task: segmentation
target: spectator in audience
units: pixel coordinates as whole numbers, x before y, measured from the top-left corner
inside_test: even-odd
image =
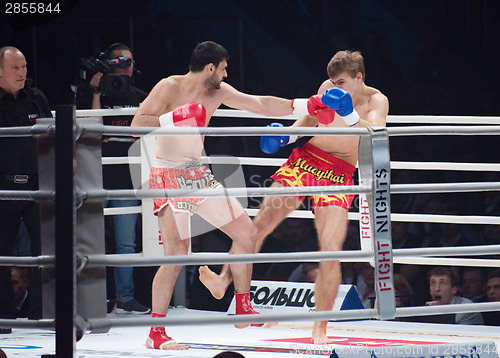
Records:
[[[29,311],[29,301],[28,297],[30,280],[30,269],[27,267],[16,267],[11,267],[11,273],[12,281],[14,292],[14,303],[18,311],[18,317],[28,317]]]
[[[498,268],[490,272],[488,275],[486,283],[486,291],[488,302],[500,302],[500,269]],[[500,326],[500,310],[495,310],[497,311],[483,312],[482,313],[485,325],[489,325]]]
[[[319,270],[319,262],[304,262],[297,267],[291,274],[288,279],[288,281],[295,282],[304,282],[315,283]]]
[[[450,267],[436,267],[430,271],[428,275],[430,295],[432,300],[427,302],[426,305],[437,305],[460,304],[472,303],[472,301],[466,298],[458,296],[456,294],[458,290],[457,279],[457,275]],[[453,314],[435,315],[423,317],[423,321],[430,323],[466,324],[473,325],[483,325],[483,319],[481,313],[474,312],[472,313],[459,313]]]
[[[356,286],[360,299],[362,303],[365,308],[374,308],[375,298],[374,284],[375,280],[375,272],[373,267],[367,262],[366,262],[356,264],[356,270],[358,274],[356,282]]]
[[[413,302],[413,290],[408,282],[405,277],[399,274],[394,274],[393,276],[395,296],[395,303],[396,307],[403,307],[412,306]]]
[[[462,272],[462,281],[461,279],[462,293],[463,297],[467,298],[475,302],[483,302],[487,300],[486,291],[486,276],[485,272],[482,268],[478,267],[466,267]]]

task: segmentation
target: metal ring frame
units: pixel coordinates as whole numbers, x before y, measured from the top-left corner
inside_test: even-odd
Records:
[[[103,266],[148,266],[162,264],[190,265],[195,264],[220,264],[234,262],[274,262],[331,260],[352,261],[372,261],[374,252],[342,251],[338,252],[314,252],[270,254],[265,253],[242,255],[214,254],[202,253],[184,256],[145,259],[137,255],[108,255],[98,254],[85,256],[85,267]],[[78,137],[109,135],[121,136],[144,135],[166,135],[250,136],[295,134],[300,135],[346,135],[367,136],[371,135],[369,128],[270,128],[264,127],[230,128],[174,128],[170,129],[146,128],[121,128],[96,124],[92,122],[77,123],[72,129],[73,143]],[[230,188],[222,190],[110,190],[96,189],[74,191],[75,202],[101,202],[105,199],[117,199],[165,197],[214,196],[269,196],[328,193],[370,193],[370,185],[362,184],[342,187],[282,188]],[[171,318],[167,319],[138,318],[128,319],[87,318],[83,328],[98,332],[117,326],[258,323],[274,321],[320,320],[364,318],[381,318],[380,309],[365,309],[339,312],[313,312],[305,314],[269,314],[257,316],[233,316],[215,320],[211,317],[205,322],[203,318],[175,320]],[[434,123],[453,123],[453,126],[385,128],[388,136],[431,135],[499,135],[499,126],[456,126],[457,121],[466,124],[500,124],[500,117],[448,117],[420,116],[388,116],[388,123],[422,123],[431,118]],[[436,258],[431,256],[472,255],[500,253],[500,245],[418,249],[392,249],[395,263],[433,264],[438,260],[440,264],[500,266],[500,260],[449,259],[447,264],[443,257]],[[500,183],[493,182],[472,183],[422,184],[390,184],[390,193],[428,193],[469,191],[500,191]],[[500,303],[475,303],[470,304],[429,307],[407,307],[395,309],[395,317],[403,317],[418,315],[500,310]],[[42,121],[34,127],[0,128],[0,137],[15,136],[57,137],[56,125]],[[0,191],[0,197],[4,200],[34,200],[42,202],[53,202],[56,198],[56,190],[47,190],[41,187],[39,191]],[[0,265],[40,266],[49,269],[54,266],[57,257],[53,255],[43,255],[36,257],[0,257]],[[55,328],[57,341],[57,321],[60,317],[53,319],[24,321],[0,319],[0,327],[30,328]],[[481,170],[500,171],[500,164],[448,163],[446,170]],[[112,115],[133,115],[137,109],[77,111],[76,117]],[[443,163],[403,163],[391,162],[391,168],[402,169],[441,169],[438,165]],[[250,117],[258,119],[271,119],[244,111],[218,110],[214,116],[229,117]],[[389,214],[391,218],[403,221],[432,220],[435,215]],[[254,159],[261,165],[276,165],[283,163],[281,159],[241,158],[243,165],[254,165]],[[471,217],[472,222],[500,224],[499,217]],[[132,158],[121,158],[107,161],[103,159],[98,165],[125,162],[138,162]],[[453,222],[462,217],[441,215],[435,222]],[[62,105],[56,112],[56,124],[60,124],[57,120],[58,112],[67,112]],[[350,219],[359,219],[359,215],[350,212]],[[295,212],[290,217],[309,217]],[[216,158],[205,158],[208,163],[215,162]],[[295,119],[289,115],[278,119]]]

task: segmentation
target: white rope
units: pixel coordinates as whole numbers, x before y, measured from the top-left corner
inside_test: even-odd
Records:
[[[211,252],[195,253],[188,255],[184,255],[164,257],[144,257],[140,254],[122,254],[100,255],[92,255],[88,257],[88,264],[94,266],[99,266],[103,265],[112,266],[153,266],[165,264],[186,265],[238,263],[268,263],[291,262],[300,262],[330,260],[339,260],[343,262],[361,262],[373,260],[373,251],[349,250],[343,251],[286,252],[284,253],[264,253],[242,254],[216,253]],[[475,256],[500,254],[500,245],[483,245],[481,246],[441,247],[393,249],[393,258],[424,256]],[[497,266],[500,260],[489,260],[493,266]]]
[[[102,164],[104,165],[117,164],[141,164],[141,157],[133,156],[129,157],[102,157]]]
[[[500,182],[469,182],[465,183],[429,183],[407,184],[391,184],[390,189],[392,194],[405,194],[428,193],[448,193],[467,192],[490,191],[496,191],[500,190]]]
[[[433,124],[451,124],[455,125],[460,124],[500,124],[500,117],[484,116],[444,116],[422,115],[387,115],[387,123]],[[230,109],[219,109],[214,112],[214,117],[254,118],[260,120],[276,119],[291,120],[295,120],[295,117],[291,115],[287,116],[275,117],[264,116],[246,111]],[[131,116],[135,115],[137,108],[120,108],[116,109],[80,110],[76,111],[76,118],[87,117],[97,117],[123,115]]]
[[[337,194],[351,194],[368,193],[372,189],[367,185],[347,185],[343,186],[326,186],[304,187],[270,187],[226,188],[204,189],[144,189],[130,190],[126,189],[114,190],[90,190],[84,194],[87,199],[115,199],[119,200],[138,199],[148,199],[169,197],[173,198],[192,197],[196,198],[203,197],[255,197],[278,196],[316,195]],[[390,186],[391,194],[418,193],[443,193],[497,191],[500,190],[500,182],[474,182],[472,183],[451,183],[429,184],[394,184]]]
[[[19,257],[17,256],[0,256],[0,266],[31,266],[29,267],[51,266],[53,267],[55,263],[55,256],[45,255],[41,255],[36,257],[28,256]]]
[[[366,319],[372,319],[379,318],[376,309],[358,309],[356,310],[332,311],[321,311],[301,313],[269,313],[257,315],[221,315],[217,317],[213,315],[201,315],[197,317],[194,316],[159,318],[134,317],[133,319],[125,317],[121,318],[91,318],[87,320],[90,330],[99,330],[104,328],[117,327],[144,326],[174,326],[197,325],[215,325],[232,324],[255,323],[278,322],[296,321],[337,320]]]
[[[390,165],[391,169],[399,169],[422,170],[437,170],[470,171],[500,171],[500,163],[479,163],[437,162],[399,162],[391,161]]]
[[[391,169],[429,170],[478,171],[500,171],[500,163],[479,163],[427,162],[405,162],[391,161],[390,165]],[[215,156],[203,156],[201,159],[203,164],[229,164],[234,165],[236,160],[239,165],[277,166],[281,166],[288,158],[269,158],[247,157],[235,157],[227,155]],[[102,157],[102,165],[119,164],[140,164],[141,157],[135,156],[129,157]]]
[[[500,267],[500,259],[481,259],[459,258],[431,257],[427,257],[409,256],[407,257],[394,257],[393,262],[397,264],[427,265],[448,266],[480,267]]]
[[[496,135],[500,134],[500,126],[463,126],[451,125],[449,126],[432,126],[396,127],[389,127],[387,130],[389,136],[415,136],[422,135],[420,136],[439,135],[468,135],[472,134],[481,135]]]
[[[142,213],[142,206],[133,206],[131,207],[115,207],[105,208],[103,209],[103,213],[105,216],[110,215],[122,215],[129,214]]]
[[[341,127],[242,127],[201,127],[197,128],[191,127],[133,127],[84,124],[85,132],[113,136],[134,136],[143,135],[166,136],[238,136],[257,136],[270,135],[274,136],[283,135],[314,136],[336,135],[351,136],[369,136],[369,129],[366,127],[345,128]],[[478,133],[486,130],[480,127],[470,127],[473,132]]]
[[[85,194],[86,198],[91,199],[122,199],[148,199],[169,197],[170,198],[179,198],[192,197],[196,198],[205,197],[250,197],[283,196],[313,195],[336,194],[344,194],[367,193],[371,188],[367,185],[346,185],[344,186],[327,186],[305,187],[287,187],[237,188],[192,189],[144,189],[130,190],[126,189],[90,190]]]
[[[373,319],[378,318],[378,312],[374,309],[357,309],[353,310],[333,311],[321,311],[302,313],[269,313],[258,315],[234,315],[222,316],[206,315],[177,317],[157,318],[144,317],[126,318],[92,318],[88,319],[89,330],[98,330],[103,328],[118,327],[145,326],[170,326],[203,325],[239,324],[248,323],[284,322],[305,321],[332,320],[338,321],[357,319]],[[396,308],[396,317],[424,316],[429,315],[474,312],[495,311],[500,309],[500,302],[483,302],[477,303],[406,307],[400,307]]]
[[[413,222],[436,223],[447,223],[470,224],[491,224],[500,225],[500,217],[496,216],[472,216],[425,214],[405,214],[391,213],[391,221],[404,222]],[[301,218],[314,219],[314,214],[308,210],[294,210],[287,217],[294,218]],[[348,212],[348,220],[355,220],[359,221],[361,215],[357,212]],[[255,209],[247,208],[246,211],[249,216],[256,216],[260,209]]]

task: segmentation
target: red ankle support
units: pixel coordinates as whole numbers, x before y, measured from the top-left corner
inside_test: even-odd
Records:
[[[235,300],[236,306],[235,313],[236,315],[251,314],[260,314],[260,313],[254,310],[251,304],[250,299],[250,293],[248,292],[246,293],[235,293]],[[251,324],[251,326],[257,327],[261,327],[265,324]]]

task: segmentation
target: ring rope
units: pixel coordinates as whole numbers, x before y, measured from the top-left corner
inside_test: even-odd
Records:
[[[246,323],[284,322],[291,321],[343,320],[362,319],[374,319],[378,318],[378,312],[374,309],[353,309],[355,310],[333,311],[319,311],[304,313],[268,313],[264,315],[235,315],[216,317],[213,315],[207,315],[204,317],[187,317],[149,318],[143,317],[133,318],[90,318],[87,322],[90,330],[114,327],[145,326],[159,326],[208,325]],[[431,314],[439,314],[494,311],[500,309],[500,302],[482,302],[478,303],[471,303],[456,305],[447,305],[404,307],[397,307],[395,317],[423,316]]]
[[[433,126],[431,132],[428,126],[400,127],[388,127],[387,132],[389,136],[415,136],[420,135],[424,136],[439,135],[468,135],[472,134],[481,135],[496,135],[500,134],[500,126],[455,126]]]
[[[448,133],[455,134],[470,134],[471,132],[471,127],[465,132],[453,130],[452,130]],[[491,133],[490,129],[488,128],[482,128],[477,130],[478,133]],[[395,131],[396,134],[400,133],[402,135],[408,135],[409,131],[403,131],[399,132]],[[450,131],[450,128],[442,128],[447,134],[449,130]],[[217,133],[221,133],[219,128],[218,131],[219,132],[215,131],[213,135],[218,135]],[[193,133],[188,131],[186,135],[193,135],[191,134]],[[232,135],[231,133],[227,132],[228,133],[224,133],[224,135]],[[93,131],[92,127],[88,132],[92,132]],[[183,134],[175,133],[175,135],[181,135]],[[471,254],[469,249],[467,255]],[[259,133],[255,135],[263,135]],[[88,129],[85,126],[84,130]],[[241,136],[241,133],[236,134]],[[470,184],[477,184],[475,183],[467,183]],[[198,190],[198,195],[200,195],[200,193]],[[222,196],[227,196],[227,193],[224,195]],[[155,133],[158,134],[164,134],[162,133]],[[496,127],[494,131],[497,131]],[[377,314],[378,316],[378,312],[374,312]],[[486,184],[484,183],[478,183],[481,184]],[[207,133],[206,135],[211,135]],[[463,183],[460,184],[463,186]],[[253,130],[253,128],[249,129]],[[475,132],[475,130],[472,131],[473,132]],[[283,134],[287,134],[289,133],[285,133]],[[182,196],[186,196],[185,194]],[[491,251],[488,252],[491,253]],[[352,315],[349,316],[352,317]],[[199,132],[201,131],[196,131]],[[327,135],[329,134],[324,134]],[[492,189],[495,190],[497,189]],[[233,257],[234,259],[234,254]]]
[[[55,327],[55,319],[42,319],[36,320],[28,319],[30,320],[8,319],[0,319],[0,327],[17,328],[30,328],[51,329]]]
[[[189,317],[179,318],[175,317],[163,318],[153,318],[139,317],[131,319],[126,317],[122,318],[91,318],[87,320],[89,330],[117,327],[142,326],[159,326],[163,325],[168,326],[201,325],[216,325],[246,323],[257,323],[295,321],[330,320],[349,320],[354,318],[361,319],[372,319],[379,318],[376,309],[354,309],[356,310],[334,311],[321,311],[302,313],[274,313],[255,315],[229,315],[216,317],[210,314],[203,317]]]
[[[475,171],[500,171],[500,163],[474,163],[452,162],[410,162],[390,161],[390,169],[432,170]],[[240,165],[278,166],[285,162],[288,158],[269,158],[247,157],[237,157],[225,155],[216,156],[202,157],[202,164],[229,164],[234,165],[236,159]],[[121,164],[141,164],[141,157],[137,156],[131,157],[102,157],[102,165]]]
[[[449,266],[461,266],[468,267],[472,266],[485,267],[500,267],[500,259],[481,259],[459,258],[433,257],[408,256],[406,257],[402,257],[394,258],[392,262],[399,264],[426,265]]]
[[[500,225],[500,217],[496,216],[471,216],[427,214],[405,214],[391,213],[391,221],[406,222],[444,223],[475,224],[491,224]],[[106,208],[103,209],[104,215],[120,215],[142,213],[143,211],[141,206],[130,206],[132,207]],[[296,218],[314,219],[314,214],[309,210],[294,210],[286,217]],[[348,212],[348,220],[359,220],[361,215],[357,212]],[[256,216],[259,211],[259,209],[246,208],[245,210],[249,216]]]
[[[420,115],[387,115],[387,123],[400,123],[404,124],[408,123],[423,124],[451,124],[455,125],[460,124],[500,124],[500,117],[486,116],[442,116]],[[293,115],[277,117],[265,116],[243,110],[217,109],[212,117],[224,117],[247,118],[262,120],[276,119],[291,120],[297,119]],[[89,110],[76,110],[76,118],[91,117],[96,117],[122,115],[133,115],[137,112],[137,107],[128,108]]]
[[[345,194],[368,193],[371,188],[367,185],[348,185],[344,186],[331,186],[327,187],[323,186],[309,187],[307,189],[299,187],[273,187],[251,188],[225,188],[203,189],[124,189],[103,190],[105,189],[89,190],[84,194],[87,199],[116,199],[120,200],[135,199],[148,199],[169,197],[169,198],[192,197],[198,198],[203,197],[249,197],[282,196],[314,195],[331,194]]]
[[[190,255],[183,255],[164,257],[142,257],[142,255],[125,254],[91,255],[88,256],[88,265],[97,266],[95,265],[120,266],[154,266],[163,264],[180,265],[187,265],[210,264],[218,265],[228,263],[261,263],[300,262],[330,260],[358,260],[373,259],[373,251],[349,250],[343,251],[290,252],[284,253],[264,253],[242,254],[214,253],[194,253]],[[420,248],[393,249],[393,257],[432,256],[468,256],[500,254],[500,245],[482,245],[480,246],[440,247]],[[498,264],[499,260],[495,260],[491,262]]]
[[[28,256],[24,257],[16,256],[0,256],[0,266],[24,266],[35,267],[42,266],[40,267],[47,266],[55,266],[55,256],[51,255],[41,255],[39,256]]]
[[[0,200],[20,200],[41,201],[51,201],[55,200],[55,193],[51,191],[41,190],[0,190]]]
[[[111,136],[151,135],[158,136],[222,136],[259,136],[268,135],[272,136],[293,134],[301,136],[334,135],[367,136],[370,134],[367,127],[354,128],[332,127],[249,127],[202,127],[198,128],[192,127],[132,127],[104,125],[89,124],[85,126],[85,131],[89,133],[100,134]],[[481,127],[476,128],[478,133]],[[500,135],[500,128],[497,129]]]
[[[500,171],[500,163],[472,163],[450,162],[410,162],[390,161],[390,169],[433,170],[475,171]],[[246,165],[275,166],[279,166],[285,162],[288,158],[269,158],[247,157],[236,157],[223,155],[219,156],[202,157],[202,162],[208,164],[234,164],[235,159],[239,160],[237,164]],[[110,161],[106,164],[109,164],[113,161]],[[124,164],[122,161],[118,164]]]
[[[122,200],[139,199],[148,199],[170,197],[170,198],[189,197],[254,197],[277,196],[317,195],[332,194],[349,194],[370,193],[371,187],[367,185],[347,185],[345,186],[330,186],[326,187],[322,186],[308,187],[288,187],[236,188],[192,189],[117,189],[109,190],[99,189],[86,191],[83,195],[86,199],[95,199],[99,200],[112,199]],[[391,194],[426,193],[448,193],[465,192],[500,191],[500,182],[471,182],[467,183],[446,183],[424,184],[390,184]]]
[[[339,135],[366,136],[370,135],[368,127],[357,127],[353,128],[335,127],[204,127],[200,128],[186,127],[127,127],[92,124],[87,124],[83,127],[86,132],[91,133],[113,136],[135,136],[139,135],[186,136],[200,135],[207,136],[244,136],[283,135],[315,136],[322,135]],[[431,132],[428,126],[400,127],[385,128],[389,136],[444,135],[468,135],[472,134],[483,135],[496,135],[500,134],[500,126],[457,126],[433,126]]]

